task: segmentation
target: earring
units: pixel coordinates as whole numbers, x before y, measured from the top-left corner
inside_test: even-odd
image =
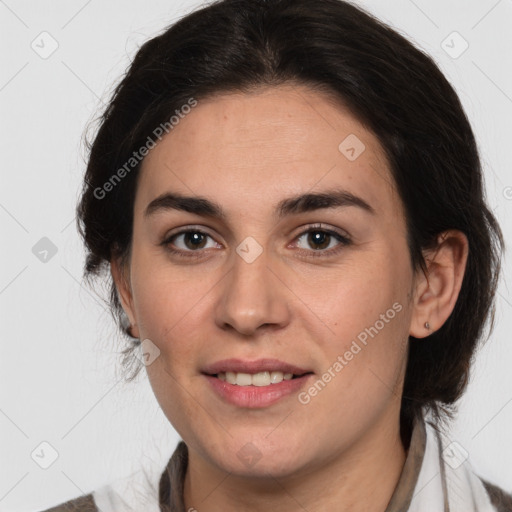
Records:
[[[430,326],[429,322],[425,322],[425,323],[424,325],[427,330],[430,330]]]

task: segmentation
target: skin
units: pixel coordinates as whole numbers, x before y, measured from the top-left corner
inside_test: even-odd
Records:
[[[304,86],[287,85],[241,94],[225,94],[201,101],[148,155],[143,162],[134,205],[133,243],[128,265],[111,260],[112,274],[136,338],[151,340],[161,353],[146,369],[159,405],[189,448],[189,464],[185,481],[185,505],[201,511],[239,510],[322,511],[333,510],[384,511],[397,484],[407,454],[399,436],[399,413],[409,334],[420,339],[441,327],[452,311],[459,293],[467,257],[467,240],[460,231],[444,232],[436,252],[427,253],[428,275],[412,270],[407,244],[404,213],[383,150],[376,137],[340,104]],[[277,358],[315,372],[312,384],[346,352],[359,333],[376,322],[396,302],[403,307],[308,404],[301,404],[295,393],[263,409],[240,408],[224,401],[214,392],[200,371],[206,364],[232,357],[252,360],[264,357]],[[284,198],[307,192],[319,192],[341,187],[364,199],[376,211],[373,215],[356,206],[325,208],[275,219],[274,206]],[[225,220],[169,209],[145,216],[146,205],[163,193],[169,191],[207,198],[223,206]],[[308,237],[307,230],[318,231],[317,223],[350,238],[349,245],[327,236],[324,249]],[[250,264],[237,254],[236,247],[249,235],[262,247],[262,253]],[[365,144],[365,150],[352,162],[337,147],[351,133]],[[179,236],[166,246],[161,243],[177,232],[192,227],[209,235],[198,251],[186,236]],[[248,442],[256,447],[261,458],[250,466],[236,455]],[[169,245],[180,251],[202,255],[196,259],[171,255]]]

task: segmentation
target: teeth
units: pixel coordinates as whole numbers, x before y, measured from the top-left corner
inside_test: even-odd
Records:
[[[266,371],[267,372],[261,372],[253,375],[252,378],[250,375],[250,384],[254,385],[255,386],[266,386],[270,385],[271,381],[271,377],[270,373]]]
[[[225,380],[230,384],[236,384],[236,373],[232,372],[226,372],[225,375]],[[221,375],[220,373],[219,375]]]
[[[240,386],[248,386],[252,384],[252,377],[250,374],[242,373],[237,373],[236,376],[236,384]]]
[[[267,386],[271,384],[277,384],[285,380],[290,380],[294,377],[292,373],[285,373],[278,371],[273,371],[271,372],[265,371],[254,374],[231,372],[221,372],[216,375],[220,380],[225,381],[231,384],[235,384],[241,386]]]

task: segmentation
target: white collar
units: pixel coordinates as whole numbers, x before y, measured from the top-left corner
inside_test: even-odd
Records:
[[[430,422],[425,422],[426,438],[426,445],[420,472],[413,493],[410,505],[406,512],[423,512],[427,511],[446,512],[497,512],[490,500],[487,492],[481,480],[474,472],[468,459],[468,454],[461,445],[448,439],[444,433],[438,431]]]

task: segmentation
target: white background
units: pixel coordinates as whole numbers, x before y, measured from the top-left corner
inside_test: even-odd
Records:
[[[50,1],[0,0],[1,66],[0,70],[1,154],[0,219],[2,234],[0,281],[1,333],[2,342],[0,364],[0,511],[39,510],[84,493],[151,461],[164,465],[179,440],[156,404],[144,373],[135,383],[125,384],[116,351],[121,349],[114,324],[98,295],[82,283],[83,251],[74,225],[74,209],[85,164],[81,138],[88,121],[98,115],[114,84],[125,70],[138,46],[201,2],[158,0],[54,0]],[[507,242],[511,243],[512,184],[511,162],[512,70],[512,0],[433,0],[364,0],[359,3],[400,31],[433,56],[458,91],[476,132],[485,169],[488,200],[504,231]],[[495,332],[478,356],[471,383],[450,436],[465,448],[477,472],[512,492],[512,347],[509,333],[512,326],[512,298],[507,287],[511,269],[506,259],[499,293]],[[53,445],[59,457],[48,469],[41,469],[30,456],[43,440]],[[470,46],[459,58],[450,57],[440,45],[455,30]],[[58,252],[44,264],[32,253],[32,248],[42,237],[50,238]],[[39,34],[46,30],[58,44],[57,50],[44,60],[31,47],[44,37],[46,50],[52,41]],[[447,41],[457,52],[463,41],[451,38]]]

